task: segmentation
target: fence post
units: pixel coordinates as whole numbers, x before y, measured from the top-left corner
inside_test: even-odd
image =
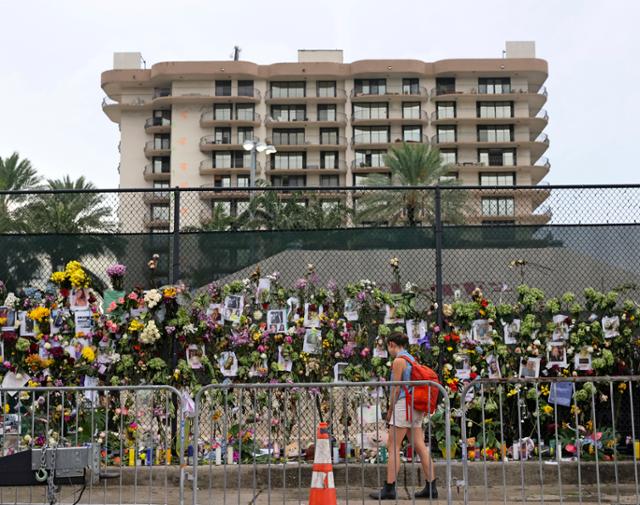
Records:
[[[180,202],[180,189],[177,185],[174,190],[174,210],[173,223],[172,246],[172,264],[170,274],[170,283],[175,284],[180,279]]]
[[[437,302],[436,319],[437,324],[441,330],[443,326],[443,315],[442,311],[443,301],[443,287],[442,264],[442,233],[443,235],[441,208],[441,187],[436,183],[434,198],[434,228],[435,250],[435,271],[436,277],[435,282],[436,304]],[[444,355],[441,351],[439,354],[439,372],[442,373],[444,361]]]

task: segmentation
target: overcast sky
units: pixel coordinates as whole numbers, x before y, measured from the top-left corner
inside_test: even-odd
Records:
[[[522,0],[437,0],[349,0],[299,1],[129,0],[92,1],[86,0],[0,0],[0,77],[0,156],[6,156],[16,151],[31,161],[48,178],[85,175],[99,187],[117,187],[119,129],[101,111],[100,72],[111,68],[113,51],[141,51],[148,65],[167,60],[208,60],[229,59],[234,43],[242,47],[242,59],[264,64],[295,60],[297,48],[342,48],[347,61],[376,58],[414,58],[429,61],[449,58],[500,57],[505,40],[536,40],[538,57],[549,61],[549,124],[551,172],[546,180],[552,183],[640,183],[640,29],[640,3],[634,1]]]

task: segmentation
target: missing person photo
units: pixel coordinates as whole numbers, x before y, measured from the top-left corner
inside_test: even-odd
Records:
[[[314,328],[320,326],[320,317],[323,313],[323,306],[309,303],[305,303],[304,318],[304,326],[308,328],[310,327]]]
[[[244,298],[240,295],[230,295],[225,298],[224,305],[224,319],[231,322],[239,320],[244,308]]]
[[[223,306],[220,304],[210,304],[207,310],[207,314],[212,321],[218,324],[222,323],[223,317]]]
[[[20,336],[35,336],[35,323],[32,319],[28,317],[28,313],[25,311],[21,311],[18,316],[19,316],[20,328]]]
[[[267,329],[272,333],[284,333],[287,329],[287,319],[285,310],[269,310],[267,313]]]
[[[356,300],[350,298],[345,300],[344,309],[344,314],[347,321],[357,321],[359,316],[358,311],[358,306]]]
[[[69,314],[63,309],[53,309],[51,312],[51,335],[55,335],[59,334],[65,321],[65,317]]]
[[[620,335],[619,331],[620,321],[619,316],[614,316],[612,317],[606,316],[601,319],[602,328],[604,332],[604,338],[609,339],[614,338]]]
[[[506,322],[502,321],[504,340],[505,345],[513,345],[517,344],[520,332],[521,323],[521,319],[515,319],[510,322]]]
[[[406,330],[410,345],[416,345],[422,339],[426,336],[427,325],[425,321],[406,320]]]
[[[403,322],[403,319],[397,316],[397,311],[396,307],[389,305],[385,305],[385,315],[384,324],[398,324]]]
[[[87,309],[89,306],[89,292],[88,288],[78,288],[72,290],[70,303],[73,310],[78,310]]]
[[[268,293],[271,289],[271,279],[267,278],[260,278],[258,282],[258,284],[256,292],[256,297],[259,301],[263,295],[264,294],[268,294]]]
[[[385,338],[379,337],[376,340],[376,344],[373,351],[373,356],[378,358],[382,358],[384,359],[388,358],[388,352],[386,348],[386,343],[384,339]]]
[[[488,369],[488,377],[493,379],[497,379],[501,378],[501,374],[500,365],[498,359],[498,357],[493,355],[494,354],[490,354],[486,357],[486,361]]]
[[[14,310],[9,307],[3,306],[0,309],[0,329],[7,331],[13,331],[15,328],[15,318],[16,314]]]
[[[489,321],[484,319],[480,319],[472,321],[472,338],[476,341],[484,344],[488,344],[492,343],[492,327]]]
[[[520,362],[519,377],[522,378],[538,378],[540,370],[540,358],[526,357],[528,358],[521,358]]]
[[[283,353],[283,347],[281,344],[278,348],[278,357],[277,364],[280,371],[291,372],[293,364],[292,360],[284,357],[286,356]]]
[[[303,346],[303,352],[310,354],[320,354],[322,347],[322,342],[321,333],[319,329],[314,328],[306,329],[305,336]]]
[[[342,362],[339,362],[334,365],[334,382],[347,382],[346,378],[345,377],[345,370],[348,366],[350,364]]]
[[[555,366],[563,368],[567,366],[567,355],[566,344],[563,340],[559,342],[550,342],[547,353],[547,369]]]
[[[565,315],[553,315],[553,321],[554,327],[552,335],[552,340],[556,341],[563,340],[568,340],[569,336],[569,323],[568,325],[569,318]]]
[[[194,344],[190,344],[187,348],[186,356],[187,362],[192,369],[200,369],[204,366],[202,364],[202,359],[205,354],[204,346],[199,346]]]
[[[237,376],[238,370],[238,360],[234,352],[222,352],[218,361],[220,370],[223,376],[228,377],[233,377]]]
[[[470,379],[471,371],[470,361],[470,357],[466,354],[461,353],[457,353],[453,355],[454,360],[455,374],[458,379]]]
[[[574,366],[576,370],[581,371],[588,371],[592,370],[592,355],[586,349],[582,349],[580,352],[575,355],[574,360]]]

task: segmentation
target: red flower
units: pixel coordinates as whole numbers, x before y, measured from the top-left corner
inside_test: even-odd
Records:
[[[477,378],[478,374],[475,372],[471,372],[470,377],[473,380]]]
[[[449,342],[451,340],[451,336],[449,335],[445,335],[444,338],[444,342]]]
[[[460,336],[456,334],[453,334],[452,338],[455,343],[458,343],[460,340]]]
[[[487,307],[488,305],[488,301],[486,299],[482,299],[481,302],[481,306],[483,307]]]

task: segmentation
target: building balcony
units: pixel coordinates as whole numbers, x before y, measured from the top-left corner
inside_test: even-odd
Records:
[[[162,141],[154,139],[146,142],[144,148],[144,152],[146,157],[150,158],[156,156],[169,156],[171,152],[170,143],[167,141],[162,140]]]
[[[251,116],[239,117],[235,115],[229,118],[215,117],[213,110],[203,111],[200,118],[200,126],[204,128],[219,126],[251,126],[258,127],[261,123],[261,116],[257,113],[255,113]]]
[[[143,219],[144,226],[148,228],[163,228],[169,230],[170,226],[169,212],[156,214],[152,212],[147,212]]]
[[[171,129],[171,119],[158,117],[150,117],[145,122],[145,132],[149,134],[153,134],[170,133]]]
[[[531,184],[536,185],[549,173],[551,164],[547,158],[542,158],[533,164],[524,164],[520,163],[510,164],[489,164],[481,162],[460,162],[452,164],[453,170],[463,173],[467,171],[480,174],[488,172],[495,173],[516,173],[516,181],[519,173],[527,173],[531,178]]]
[[[331,118],[323,114],[319,115],[316,113],[307,113],[306,116],[298,118],[284,118],[274,117],[270,115],[265,118],[265,125],[269,127],[294,127],[298,126],[335,127],[342,127],[346,126],[347,120],[346,114],[337,111]]]
[[[377,91],[363,92],[365,91],[356,92],[355,88],[351,92],[350,97],[352,102],[400,101],[422,101],[428,99],[429,93],[425,87],[411,88],[406,88],[402,86],[388,86],[380,87]]]
[[[405,117],[397,114],[393,114],[388,117],[382,118],[371,118],[351,116],[350,121],[352,125],[356,126],[398,124],[421,124],[426,125],[429,121],[429,116],[425,111],[421,111],[417,116]]]
[[[199,171],[200,175],[206,176],[215,175],[228,175],[237,174],[248,175],[250,172],[250,167],[214,167],[212,159],[206,159],[201,161],[199,167]],[[256,172],[259,173],[261,169],[261,165],[258,161],[256,164]]]
[[[495,140],[488,140],[480,139],[475,135],[471,135],[459,134],[456,138],[449,135],[440,135],[436,134],[431,137],[431,144],[440,148],[451,148],[461,146],[472,146],[478,148],[522,148],[529,149],[531,158],[534,159],[539,159],[549,147],[549,139],[545,132],[536,136],[532,136],[527,139],[518,138]]]
[[[204,190],[198,192],[200,199],[204,201],[217,200],[229,201],[234,200],[239,200],[248,201],[250,197],[250,193],[247,188],[229,187],[220,187],[215,185],[215,182],[201,185]]]
[[[213,103],[256,103],[261,101],[262,96],[259,90],[255,88],[251,90],[244,90],[239,94],[237,89],[232,89],[231,94],[216,94],[214,91],[210,97]]]
[[[278,151],[329,151],[346,150],[347,146],[347,141],[346,137],[340,136],[321,137],[317,136],[306,136],[302,138],[291,136],[287,139],[267,139],[266,142],[275,146]]]
[[[277,168],[273,165],[271,161],[267,161],[267,175],[310,175],[314,174],[325,175],[337,175],[346,173],[347,169],[346,161],[340,159],[337,167],[328,167],[322,168],[319,164],[307,163],[305,167],[299,167]]]
[[[169,181],[171,173],[169,167],[162,169],[157,168],[152,164],[147,164],[144,169],[143,174],[145,181]]]
[[[420,135],[420,140],[404,140],[400,137],[392,139],[372,139],[370,135],[354,135],[351,141],[352,148],[365,149],[383,149],[388,148],[394,145],[400,145],[404,143],[410,144],[419,143],[428,144],[429,142],[428,138],[424,135]]]
[[[242,150],[242,144],[247,139],[243,136],[236,135],[222,137],[211,135],[203,136],[200,140],[200,150],[203,152],[219,151]]]
[[[392,170],[386,166],[373,166],[363,162],[358,163],[354,159],[351,164],[351,172],[355,174],[359,174],[366,173],[366,174],[373,173],[388,173]]]
[[[146,204],[170,204],[170,199],[171,191],[154,191],[152,192],[147,192],[143,193],[143,202]]]
[[[493,101],[497,100],[504,101],[528,102],[530,109],[530,113],[537,114],[547,100],[547,91],[545,87],[531,86],[524,86],[522,87],[511,87],[505,88],[501,93],[493,93],[484,88],[474,87],[464,90],[453,90],[449,88],[433,88],[430,93],[431,100],[436,102],[441,101],[472,102],[483,100]]]
[[[540,131],[547,126],[549,118],[548,113],[543,109],[533,116],[519,116],[497,117],[477,116],[477,108],[465,108],[456,110],[455,116],[440,114],[436,111],[431,113],[431,124],[436,125],[458,124],[463,125],[488,124],[494,125],[503,124],[527,125],[532,129]]]
[[[342,103],[346,102],[347,95],[344,89],[336,88],[334,94],[330,96],[327,96],[323,94],[314,93],[301,96],[295,92],[288,94],[280,92],[273,93],[270,89],[265,93],[265,99],[266,103],[271,103],[275,104],[280,103]]]

